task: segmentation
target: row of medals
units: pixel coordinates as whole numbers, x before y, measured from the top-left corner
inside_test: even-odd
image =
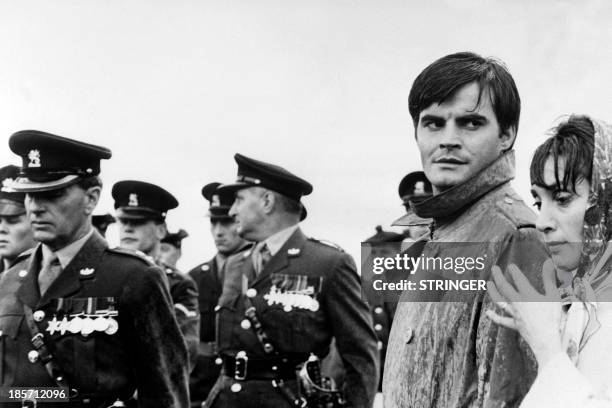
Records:
[[[268,305],[279,304],[283,305],[283,311],[288,312],[294,308],[297,308],[309,310],[315,312],[319,309],[320,306],[318,300],[304,293],[294,292],[283,292],[274,285],[271,288],[269,293],[263,296],[265,300],[267,300]]]
[[[118,316],[118,311],[110,311],[103,314],[88,315],[83,313],[74,315],[70,315],[70,320],[65,316],[59,321],[55,315],[48,323],[47,331],[52,335],[57,332],[62,335],[68,332],[75,334],[79,333],[84,336],[88,336],[94,332],[103,332],[109,335],[113,335],[118,331],[119,325],[116,319],[112,316]]]

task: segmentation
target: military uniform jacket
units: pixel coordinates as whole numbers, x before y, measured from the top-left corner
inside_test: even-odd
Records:
[[[78,390],[80,399],[61,407],[83,406],[82,399],[89,398],[92,402],[86,406],[106,407],[118,398],[126,400],[137,390],[139,407],[184,407],[188,405],[188,392],[187,351],[174,315],[172,303],[161,270],[134,254],[108,248],[105,240],[95,231],[41,298],[37,278],[42,252],[40,246],[29,256],[4,273],[0,282],[0,381],[3,387],[29,386],[56,386],[40,361],[31,363],[27,354],[32,349],[31,336],[25,321],[23,304],[29,306],[34,312],[40,332],[44,334],[44,340],[70,387]],[[94,331],[86,335],[83,331],[51,330],[54,323],[63,319],[71,322],[75,315],[104,314],[113,309],[118,326],[116,332]]]
[[[304,361],[311,352],[321,357],[328,353],[331,339],[335,336],[337,348],[346,369],[346,395],[351,407],[371,407],[378,383],[378,361],[377,342],[368,308],[361,297],[360,282],[353,259],[347,254],[337,248],[306,237],[298,228],[283,246],[268,262],[257,278],[248,285],[247,293],[255,307],[264,330],[279,353]],[[241,323],[245,318],[244,279],[253,267],[250,250],[241,257],[236,257],[236,264],[227,264],[223,293],[219,301],[218,324],[218,345],[220,354],[232,356],[243,349],[250,357],[258,358],[267,356],[253,329],[242,328]]]
[[[186,343],[189,355],[190,371],[192,370],[196,363],[199,342],[200,320],[198,309],[198,290],[195,283],[191,277],[184,275],[176,268],[161,262],[161,267],[165,270],[168,281],[171,298],[174,305],[176,317],[180,328]]]

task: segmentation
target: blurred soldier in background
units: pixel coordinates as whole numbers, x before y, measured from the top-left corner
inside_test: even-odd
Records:
[[[116,222],[115,218],[111,214],[107,213],[102,215],[92,215],[92,223],[93,225],[103,237],[105,237],[108,226]]]
[[[181,273],[175,268],[160,261],[159,257],[161,241],[167,234],[165,219],[167,211],[178,206],[178,202],[174,196],[164,189],[156,185],[140,181],[127,180],[118,182],[113,186],[112,191],[119,227],[120,247],[142,252],[156,263],[165,271],[178,322],[188,347],[189,353],[190,369],[194,367],[197,354],[199,331],[198,293],[196,286],[192,279]]]
[[[106,242],[92,226],[91,217],[101,194],[100,160],[111,158],[111,151],[105,148],[38,131],[28,130],[15,133],[9,140],[10,149],[22,158],[23,164],[18,178],[11,188],[26,194],[25,205],[35,239],[41,243],[30,255],[19,257],[13,267],[3,273],[0,288],[0,385],[5,390],[9,387],[62,387],[67,399],[56,404],[21,399],[8,406],[37,407],[61,406],[66,407],[119,407],[137,391],[140,407],[163,407],[182,408],[188,405],[187,351],[176,320],[162,271],[144,258],[120,249],[109,249]]]
[[[12,184],[18,176],[20,169],[16,166],[11,165],[0,168],[0,254],[0,272],[8,269],[20,254],[34,247],[35,243],[30,227],[30,223],[27,217],[24,204],[25,194],[16,192],[11,188]]]
[[[423,171],[416,171],[408,174],[401,180],[398,189],[398,193],[406,210],[406,214],[391,224],[394,226],[399,226],[406,227],[403,232],[405,242],[413,242],[428,232],[432,219],[420,217],[414,213],[410,206],[410,201],[417,202],[431,197],[432,193],[432,186]]]
[[[180,229],[175,233],[168,232],[165,237],[161,240],[159,258],[162,263],[176,269],[177,262],[182,257],[182,240],[188,237],[190,235],[184,229]]]
[[[221,367],[216,351],[215,334],[215,309],[222,291],[224,276],[224,267],[228,257],[242,255],[243,251],[250,247],[250,244],[238,235],[237,226],[234,220],[228,213],[234,198],[233,192],[224,192],[216,190],[220,183],[214,182],[204,186],[201,191],[202,195],[209,203],[208,217],[210,218],[210,228],[217,251],[216,255],[212,259],[193,268],[189,273],[196,283],[199,291],[199,303],[201,320],[200,331],[200,346],[198,352],[197,364],[192,372],[190,382],[190,392],[192,407],[200,407],[207,397],[219,375]]]
[[[208,397],[205,405],[215,407],[273,407],[316,406],[340,406],[345,402],[330,383],[321,377],[320,361],[329,351],[331,339],[335,337],[338,350],[346,369],[346,398],[351,407],[368,407],[372,405],[378,382],[378,355],[375,335],[367,305],[361,298],[360,280],[352,258],[335,245],[306,237],[299,228],[299,222],[306,217],[306,210],[299,199],[312,192],[311,184],[280,167],[236,154],[238,177],[236,183],[219,187],[223,191],[236,191],[236,198],[228,214],[236,219],[239,233],[243,238],[257,243],[254,248],[226,265],[226,275],[218,313],[218,350],[222,358],[222,373]]]

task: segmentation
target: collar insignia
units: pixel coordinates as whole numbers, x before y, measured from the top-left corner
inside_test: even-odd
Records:
[[[83,276],[88,276],[92,274],[93,274],[94,270],[93,268],[84,268],[80,270],[80,275]]]
[[[290,256],[298,256],[300,253],[301,252],[299,248],[291,248],[287,250],[287,254]]]

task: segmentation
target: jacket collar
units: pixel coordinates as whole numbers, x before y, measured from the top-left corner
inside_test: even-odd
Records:
[[[410,205],[415,214],[419,217],[426,218],[443,219],[451,216],[472,204],[492,190],[513,179],[515,174],[515,168],[514,151],[512,150],[502,155],[487,167],[470,179],[426,200],[421,201],[417,203],[411,201]]]

